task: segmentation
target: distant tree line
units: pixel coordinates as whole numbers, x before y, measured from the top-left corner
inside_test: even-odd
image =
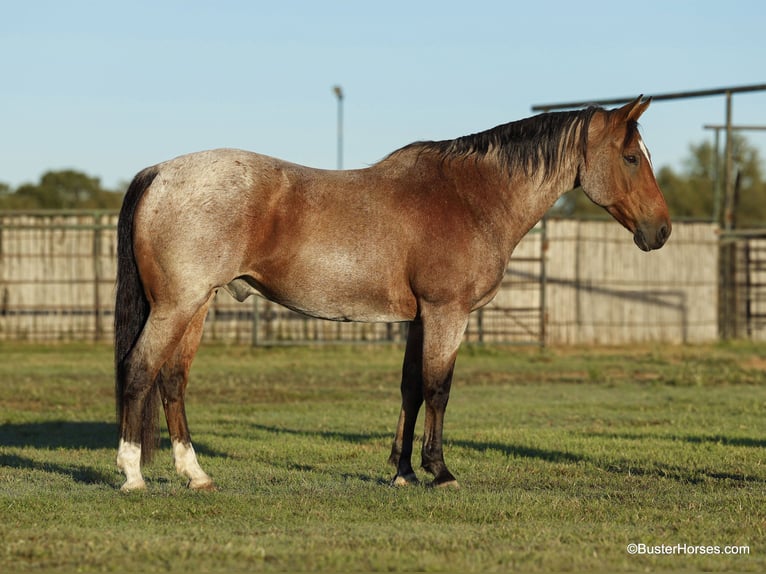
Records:
[[[723,150],[716,150],[710,142],[689,145],[689,154],[678,171],[666,166],[659,168],[656,175],[673,217],[713,221],[714,214],[723,215]],[[119,209],[124,191],[105,189],[98,178],[73,170],[47,171],[36,184],[24,184],[15,189],[0,182],[0,210],[65,209]],[[757,150],[744,137],[735,134],[733,149],[736,206],[734,212],[735,227],[766,227],[766,186],[762,163]],[[605,216],[603,209],[591,203],[581,190],[577,189],[564,195],[549,213],[553,215],[576,217]],[[714,205],[719,200],[718,210]]]
[[[30,183],[22,184],[14,190],[6,184],[0,183],[0,210],[70,209],[119,209],[122,201],[124,190],[116,191],[107,189],[102,186],[99,178],[93,177],[75,170],[62,170],[60,171],[48,171],[42,175],[39,182],[34,184]]]

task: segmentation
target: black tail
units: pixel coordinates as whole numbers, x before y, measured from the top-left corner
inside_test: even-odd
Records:
[[[146,322],[149,312],[149,306],[141,281],[133,247],[133,225],[136,208],[146,190],[152,183],[158,172],[156,166],[144,170],[137,174],[131,183],[124,198],[118,221],[116,300],[114,317],[115,387],[118,425],[122,425],[122,416],[125,398],[125,361],[133,348]],[[148,394],[142,416],[141,447],[142,462],[150,461],[158,438],[159,413],[158,392],[154,387]]]

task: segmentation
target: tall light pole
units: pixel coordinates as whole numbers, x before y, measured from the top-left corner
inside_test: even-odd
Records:
[[[343,169],[343,101],[344,95],[340,85],[334,85],[333,91],[337,99],[337,169],[339,170]]]

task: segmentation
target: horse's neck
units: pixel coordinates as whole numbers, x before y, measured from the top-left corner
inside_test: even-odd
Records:
[[[535,225],[564,193],[573,189],[577,178],[580,157],[569,157],[565,155],[556,170],[546,179],[541,171],[528,176],[522,172],[510,175],[501,165],[492,167],[500,176],[494,189],[486,189],[487,198],[494,198],[495,208],[499,219],[498,223],[504,229],[510,249]]]
[[[491,231],[499,243],[510,253],[521,238],[537,223],[560,196],[574,187],[582,157],[578,153],[562,154],[558,167],[545,179],[542,169],[528,177],[521,169],[511,175],[496,155],[487,155],[478,159],[470,156],[447,160],[435,154],[422,154],[422,150],[414,148],[390,157],[373,168],[402,179],[405,188],[412,177],[423,185],[438,189],[449,189],[460,195],[473,217],[481,219],[481,227]]]
[[[506,194],[510,202],[529,214],[533,226],[545,214],[564,193],[574,189],[578,171],[578,161],[564,161],[557,172],[547,179],[543,178],[542,174],[538,174],[532,177],[527,177],[523,175],[511,179]]]

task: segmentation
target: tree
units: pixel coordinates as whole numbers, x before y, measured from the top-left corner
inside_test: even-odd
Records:
[[[716,155],[712,145],[706,142],[696,145],[690,145],[689,150],[690,155],[682,162],[682,173],[678,174],[671,168],[667,166],[662,167],[656,174],[658,183],[664,194],[672,216],[677,217],[713,220],[715,212],[714,205],[716,198],[716,179],[720,164],[716,164]]]
[[[24,184],[18,187],[14,193],[0,193],[0,209],[118,209],[121,203],[122,194],[105,189],[101,185],[99,178],[89,176],[81,172],[73,170],[47,171],[37,184]]]
[[[724,162],[723,149],[717,153],[713,146],[708,141],[689,147],[690,154],[683,164],[683,171],[680,175],[675,173],[669,168],[662,168],[658,174],[658,181],[665,194],[672,215],[679,217],[684,216],[712,220],[716,216],[722,221],[724,205]],[[757,150],[742,135],[734,134],[732,152],[733,166],[732,180],[736,182],[737,205],[735,207],[734,218],[738,227],[766,226],[766,183],[763,178],[762,163]]]

